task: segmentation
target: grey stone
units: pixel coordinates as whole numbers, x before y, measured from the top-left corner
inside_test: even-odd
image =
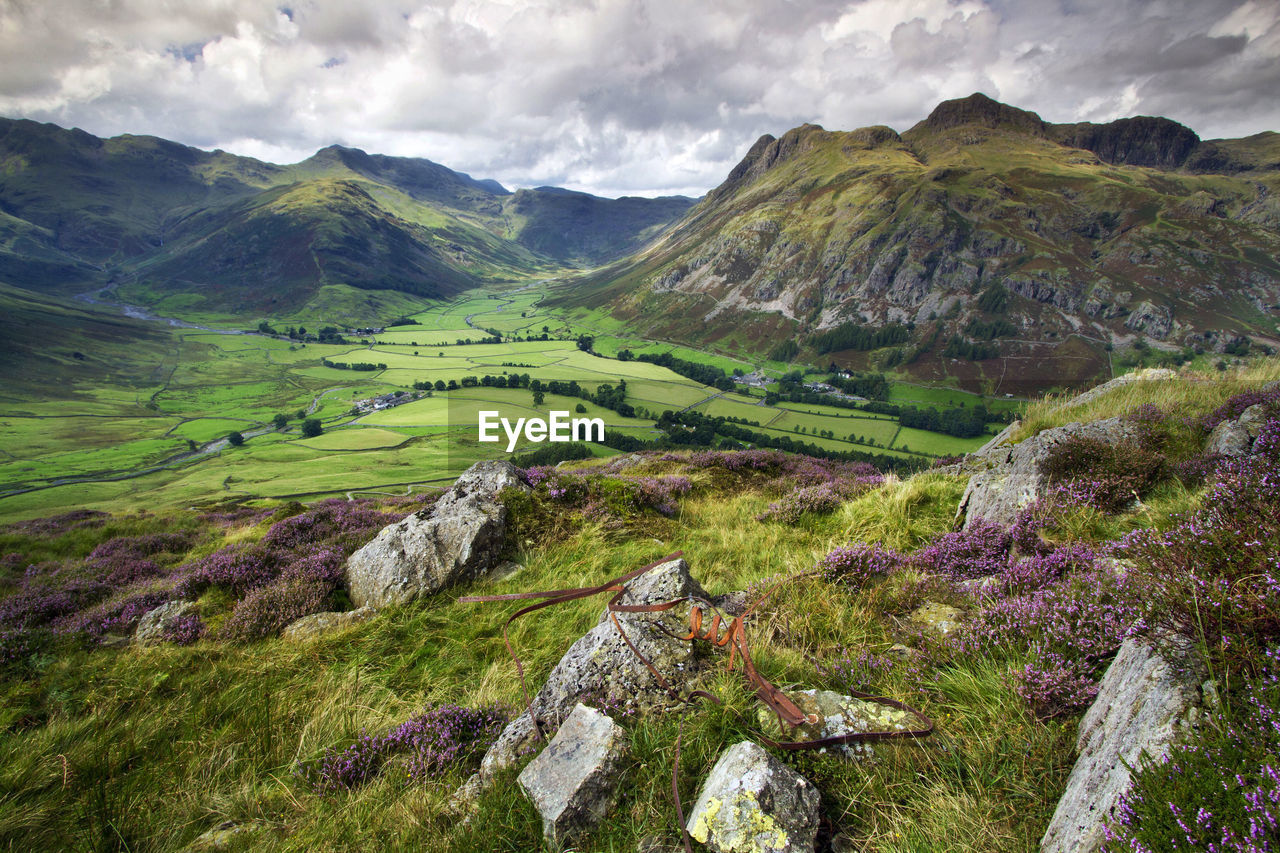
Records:
[[[1157,651],[1147,640],[1127,638],[1103,678],[1098,695],[1079,725],[1077,744],[1079,756],[1041,844],[1041,853],[1091,853],[1102,848],[1105,824],[1113,817],[1113,810],[1131,778],[1128,767],[1163,758],[1171,744],[1197,721],[1202,700],[1199,686],[1205,677],[1188,643],[1179,651]]]
[[[543,688],[532,698],[532,711],[541,722],[554,729],[581,700],[629,712],[640,712],[672,700],[626,643],[606,612],[594,628],[574,643],[551,672]],[[688,604],[660,613],[616,614],[630,641],[668,681],[680,690],[705,669],[710,659],[709,644],[677,640],[671,634],[687,633]],[[706,593],[690,575],[686,562],[680,558],[656,567],[628,585],[622,604],[653,604],[690,596],[706,597]],[[508,724],[482,761],[479,776],[481,784],[487,784],[497,772],[514,764],[540,742],[528,711]]]
[[[518,778],[521,788],[542,816],[544,837],[553,848],[560,847],[597,826],[616,802],[622,762],[630,750],[626,734],[611,718],[597,710],[579,703],[564,721],[556,735],[542,752],[523,769]]]
[[[820,795],[814,785],[753,742],[745,741],[728,748],[720,757],[703,786],[685,826],[691,836],[717,853],[795,853],[814,850],[819,818]]]
[[[1088,438],[1115,444],[1133,436],[1133,426],[1118,418],[1111,418],[1086,424],[1076,423],[1045,430],[1015,445],[995,447],[974,459],[986,467],[971,476],[957,511],[957,518],[963,517],[966,529],[979,518],[1009,526],[1024,507],[1048,493],[1049,482],[1041,470],[1042,465],[1057,445],[1070,438]]]
[[[193,601],[170,601],[148,612],[141,617],[134,634],[134,641],[142,645],[153,645],[163,642],[163,632],[178,619],[197,613],[198,607]]]
[[[1249,407],[1237,419],[1220,422],[1211,432],[1206,441],[1204,449],[1206,453],[1232,457],[1249,455],[1253,444],[1267,418],[1268,405],[1260,403]]]
[[[282,630],[282,639],[294,642],[305,642],[316,638],[324,634],[352,627],[365,621],[374,615],[376,611],[371,607],[366,606],[353,611],[337,612],[329,611],[312,614],[303,617],[291,623]]]
[[[495,566],[502,548],[506,526],[506,510],[497,497],[502,488],[528,489],[511,463],[503,461],[481,461],[470,467],[440,499],[431,507],[384,528],[373,540],[350,556],[345,567],[350,598],[359,607],[379,607],[411,601],[450,585],[479,577]]]
[[[816,719],[783,731],[778,723],[777,715],[762,706],[756,716],[763,729],[773,737],[794,741],[811,741],[875,731],[905,731],[919,722],[906,711],[886,705],[855,698],[829,690],[807,689],[786,694],[806,714]],[[870,743],[854,742],[834,746],[833,750],[849,758],[874,756],[874,751]]]

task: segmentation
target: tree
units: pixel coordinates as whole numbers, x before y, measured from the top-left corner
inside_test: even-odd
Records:
[[[301,429],[302,435],[306,437],[315,437],[321,435],[323,431],[322,425],[320,420],[315,418],[304,419]]]
[[[244,436],[239,431],[233,431],[227,437],[230,444],[237,447],[243,445],[245,440]]]
[[[535,406],[539,406],[543,404],[544,398],[544,392],[541,390],[535,390],[532,395],[533,397],[533,403]]]
[[[301,409],[296,412],[294,417],[297,419],[304,419],[306,416],[306,410]]]
[[[283,413],[277,413],[273,419],[273,425],[278,430],[282,430],[286,428],[289,420],[289,416]]]
[[[583,403],[577,403],[575,409],[576,413],[585,413],[588,411]]]

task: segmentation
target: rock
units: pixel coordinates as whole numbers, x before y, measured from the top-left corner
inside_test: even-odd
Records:
[[[666,836],[659,834],[652,834],[644,837],[637,843],[636,853],[684,853],[684,846],[678,841],[674,841]]]
[[[787,694],[806,715],[816,715],[816,723],[807,723],[782,731],[775,714],[767,708],[760,708],[756,716],[762,728],[773,737],[780,737],[793,741],[810,741],[874,731],[905,731],[919,722],[906,711],[889,706],[854,698],[834,691],[810,689]],[[848,757],[869,757],[875,754],[870,743],[853,742],[837,745],[832,749]]]
[[[148,612],[141,617],[134,634],[134,641],[142,645],[153,645],[163,642],[163,635],[166,629],[179,619],[196,613],[199,609],[193,601],[170,601]]]
[[[588,701],[629,712],[639,712],[672,701],[653,676],[629,648],[605,612],[596,626],[569,648],[532,701],[532,710],[540,721],[553,728],[559,725],[579,701]],[[616,614],[630,641],[673,686],[682,689],[705,668],[710,659],[709,644],[680,641],[656,627],[660,624],[673,634],[687,633],[688,605],[682,605],[661,613]],[[660,565],[630,583],[622,604],[652,604],[689,596],[707,597],[699,584],[690,575],[686,561],[678,559]],[[486,785],[499,770],[509,767],[539,743],[533,722],[527,711],[508,724],[482,761],[479,775],[481,783]]]
[[[337,612],[330,611],[315,613],[301,618],[291,623],[282,630],[282,639],[294,642],[305,642],[316,638],[323,634],[345,629],[361,623],[373,616],[376,612],[372,607],[366,606],[353,611]]]
[[[1077,740],[1079,756],[1041,844],[1041,853],[1083,853],[1100,850],[1104,839],[1104,826],[1113,816],[1114,806],[1130,782],[1130,766],[1164,757],[1171,743],[1198,719],[1201,702],[1199,687],[1205,677],[1189,645],[1167,657],[1144,640],[1127,638],[1103,678],[1098,695],[1080,723]]]
[[[504,461],[481,461],[470,467],[440,499],[431,507],[384,528],[373,540],[350,556],[345,567],[350,598],[359,607],[405,603],[449,585],[479,577],[495,566],[503,544],[506,525],[506,510],[497,497],[502,488],[528,489],[514,465]]]
[[[959,625],[963,612],[956,607],[936,602],[927,602],[910,614],[909,621],[939,635],[946,636],[952,633]]]
[[[1231,457],[1245,456],[1250,453],[1253,443],[1267,419],[1268,406],[1262,402],[1249,407],[1237,419],[1220,422],[1211,432],[1204,446],[1205,453]]]
[[[963,517],[966,529],[978,518],[1008,526],[1015,520],[1020,510],[1035,500],[1047,494],[1049,482],[1041,472],[1042,465],[1057,445],[1070,438],[1089,438],[1115,444],[1133,436],[1133,426],[1119,418],[1111,418],[1085,424],[1075,423],[1046,430],[1015,445],[995,447],[975,459],[988,467],[972,475],[957,511],[957,518]]]
[[[993,574],[982,577],[960,581],[955,585],[968,594],[977,597],[996,595],[1001,589],[1001,579]]]
[[[753,742],[745,741],[728,748],[720,757],[703,786],[687,822],[687,830],[692,837],[718,853],[780,851],[813,851],[818,827],[820,796],[814,785]]]
[[[616,801],[620,779],[620,767],[629,750],[626,734],[610,717],[579,702],[564,721],[556,735],[542,752],[524,768],[518,778],[519,785],[543,817],[544,837],[553,848],[564,846],[572,839],[598,825]]]

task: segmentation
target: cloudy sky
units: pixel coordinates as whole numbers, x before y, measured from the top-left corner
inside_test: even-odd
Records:
[[[387,154],[424,157],[513,187],[552,184],[609,195],[701,194],[718,183],[757,137],[809,121],[837,130],[882,123],[905,131],[941,100],[980,91],[1058,122],[1150,114],[1174,117],[1208,138],[1280,130],[1280,1],[1265,0],[601,0],[0,0],[0,114],[78,126],[95,134],[144,133],[281,162],[294,162],[333,142]]]

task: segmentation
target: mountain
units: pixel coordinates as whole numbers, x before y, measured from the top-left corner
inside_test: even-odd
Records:
[[[950,377],[975,385],[1014,375],[1031,383],[1083,381],[1099,373],[1108,362],[1108,346],[1134,342],[1140,334],[1160,346],[1224,347],[1241,335],[1275,345],[1280,307],[1280,133],[1207,141],[1168,118],[1137,117],[1104,124],[1052,124],[1029,112],[977,95],[940,104],[927,118],[903,134],[883,126],[836,133],[811,124],[758,140],[723,182],[646,250],[575,281],[555,298],[563,308],[607,310],[650,336],[787,359],[796,354],[852,366],[902,366],[922,379]]]
[[[314,304],[323,288],[336,286],[368,291],[395,291],[428,297],[445,297],[480,283],[613,260],[634,250],[693,205],[693,199],[608,199],[548,188],[511,193],[494,180],[479,180],[425,159],[375,155],[334,145],[299,163],[281,166],[218,151],[208,152],[152,137],[126,135],[108,139],[25,120],[0,119],[0,282],[33,291],[75,292],[110,285],[135,302],[232,313],[287,315]]]

